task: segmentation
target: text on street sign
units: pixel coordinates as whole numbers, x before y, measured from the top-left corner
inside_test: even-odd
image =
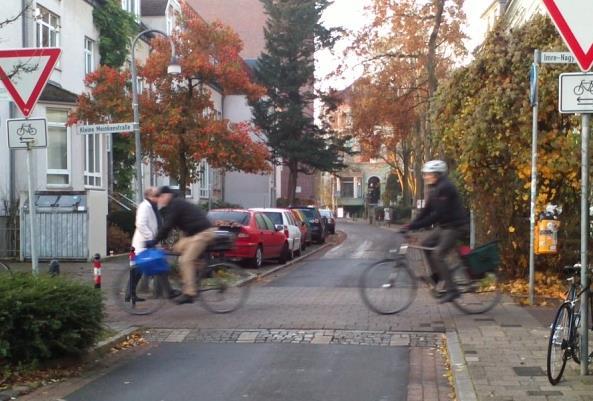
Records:
[[[79,134],[83,135],[102,134],[118,133],[125,132],[130,132],[134,131],[134,123],[116,123],[112,124],[86,125],[77,126]]]

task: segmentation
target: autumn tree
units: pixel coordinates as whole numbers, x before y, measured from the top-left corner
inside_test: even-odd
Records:
[[[181,75],[173,76],[166,74],[171,52],[169,41],[156,38],[151,43],[154,50],[144,66],[140,66],[140,74],[148,86],[140,96],[141,128],[144,153],[155,158],[155,166],[163,173],[177,180],[182,191],[200,178],[198,166],[201,160],[206,159],[211,166],[228,170],[239,170],[254,173],[268,171],[268,150],[265,144],[254,139],[250,123],[232,124],[216,115],[212,99],[213,88],[219,88],[225,94],[244,94],[254,99],[263,91],[250,81],[249,71],[239,55],[242,45],[238,36],[229,28],[219,23],[207,23],[200,19],[186,15],[182,20],[182,28],[173,37],[182,70]],[[88,92],[80,96],[77,110],[71,115],[70,124],[82,119],[91,122],[124,121],[131,118],[131,107],[129,73],[104,66],[87,77]]]
[[[319,125],[315,124],[313,116],[313,103],[316,97],[314,89],[314,55],[317,48],[331,45],[334,38],[334,32],[323,27],[320,23],[321,15],[330,4],[328,0],[261,0],[268,17],[265,29],[265,49],[258,60],[255,75],[258,82],[266,88],[266,96],[256,102],[252,102],[254,118],[253,122],[265,133],[275,161],[284,164],[289,170],[288,193],[289,203],[293,203],[296,197],[297,178],[299,173],[312,174],[317,171],[333,172],[343,168],[342,155],[346,150],[344,138],[338,138],[332,134],[327,124]]]
[[[181,28],[173,37],[182,72],[175,76],[167,74],[171,51],[169,41],[161,38],[154,39],[152,43],[154,49],[140,73],[148,86],[140,98],[144,149],[156,158],[156,167],[177,180],[182,191],[199,178],[198,164],[205,158],[211,166],[228,170],[239,170],[252,173],[269,171],[267,146],[263,142],[252,138],[253,132],[249,123],[231,124],[217,115],[212,98],[213,90],[218,89],[224,94],[242,94],[254,101],[263,93],[263,89],[251,81],[249,70],[239,54],[242,49],[242,43],[238,35],[229,28],[218,22],[208,23],[186,12],[181,20]]]
[[[501,24],[491,32],[472,63],[466,67],[458,69],[439,89],[432,114],[436,145],[441,148],[455,170],[455,175],[476,214],[478,242],[482,242],[496,238],[500,240],[505,268],[512,274],[525,276],[528,265],[531,158],[531,136],[532,118],[529,97],[530,88],[528,73],[534,48],[546,51],[560,51],[564,46],[551,21],[543,16],[537,16],[526,24],[511,31]],[[558,74],[571,70],[572,66],[546,65],[540,69],[539,88],[540,101],[538,155],[539,180],[537,206],[540,212],[548,202],[563,206],[559,258],[547,257],[537,262],[540,268],[573,263],[575,247],[570,246],[572,238],[578,238],[580,190],[579,168],[580,140],[575,117],[558,114]]]
[[[434,0],[430,1],[404,0],[395,2],[386,0],[374,0],[367,10],[372,18],[370,23],[359,32],[355,33],[353,44],[348,50],[362,60],[364,70],[363,77],[354,84],[353,109],[354,132],[366,152],[372,157],[382,157],[394,170],[404,184],[403,196],[407,204],[411,203],[412,194],[419,195],[418,189],[422,186],[419,169],[423,161],[439,153],[431,144],[432,131],[427,116],[439,80],[443,79],[453,67],[457,59],[465,53],[462,28],[465,16],[462,10],[463,0]]]

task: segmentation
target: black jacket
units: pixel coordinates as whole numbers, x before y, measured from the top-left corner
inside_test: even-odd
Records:
[[[198,206],[180,198],[173,198],[167,207],[163,208],[163,224],[159,229],[155,240],[159,242],[167,238],[168,234],[173,228],[177,228],[183,232],[186,236],[191,236],[210,228],[211,224],[203,210]]]
[[[458,192],[454,185],[447,178],[442,176],[431,189],[426,202],[425,206],[420,213],[409,226],[410,229],[418,229],[428,227],[434,224],[438,225],[444,228],[455,228],[467,225],[469,221],[466,210],[463,206]]]

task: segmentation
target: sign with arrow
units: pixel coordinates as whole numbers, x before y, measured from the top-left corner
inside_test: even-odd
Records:
[[[593,29],[591,29],[591,19],[593,16],[593,1],[589,0],[542,0],[562,37],[576,59],[582,71],[589,71],[593,63]]]
[[[4,85],[8,93],[26,118],[30,115],[40,96],[62,51],[58,48],[25,48],[23,49],[0,50],[0,79]]]
[[[8,119],[7,122],[8,142],[9,148],[14,149],[43,148],[47,147],[47,123],[45,118],[33,118],[29,119]]]
[[[560,86],[559,107],[561,113],[577,113],[581,114],[586,113],[593,113],[593,73],[566,73],[560,75]]]

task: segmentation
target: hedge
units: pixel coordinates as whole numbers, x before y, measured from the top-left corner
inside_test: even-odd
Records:
[[[34,277],[29,274],[0,274],[0,364],[26,365],[67,356],[81,355],[95,344],[101,332],[104,313],[101,293],[90,286],[55,277]]]

